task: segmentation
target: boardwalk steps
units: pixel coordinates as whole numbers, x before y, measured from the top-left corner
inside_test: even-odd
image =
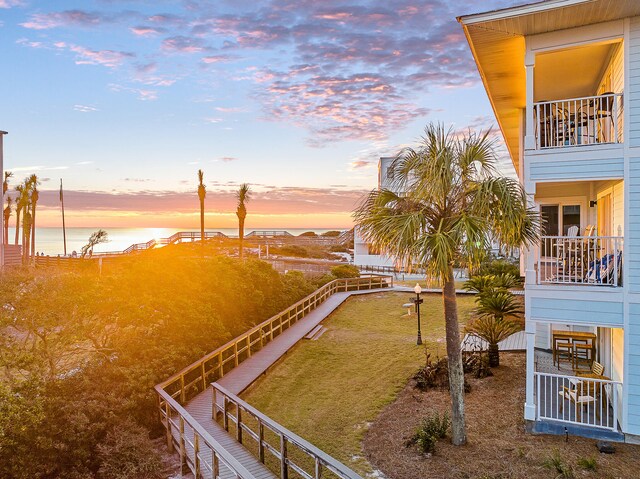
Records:
[[[252,408],[237,396],[251,384],[300,340],[317,328],[324,319],[351,295],[388,290],[393,287],[393,278],[388,276],[364,276],[360,278],[341,279],[333,281],[297,303],[202,358],[155,387],[158,396],[160,417],[165,430],[169,449],[180,454],[183,467],[189,469],[196,477],[215,478],[263,479],[276,477],[264,464],[269,458],[278,460],[281,478],[287,478],[290,471],[295,478],[316,479],[323,477],[337,477],[341,479],[362,479],[356,473]],[[245,447],[247,439],[253,439],[249,448]],[[214,404],[213,387],[216,391],[216,400]],[[271,437],[261,437],[261,431]],[[322,334],[323,328],[315,333]]]

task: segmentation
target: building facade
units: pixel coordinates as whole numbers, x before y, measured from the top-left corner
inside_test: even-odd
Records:
[[[524,415],[534,430],[542,432],[567,432],[596,437],[636,441],[640,435],[640,2],[629,0],[552,0],[459,18],[521,183],[544,220],[539,243],[523,252],[522,271],[525,277],[525,310],[527,341],[527,377]]]
[[[365,269],[370,266],[372,269],[379,268],[395,268],[395,260],[374,247],[370,244],[360,235],[357,226],[354,229],[354,264]],[[378,181],[377,188],[390,188],[390,181],[388,176],[389,168],[395,157],[380,157],[378,164]]]

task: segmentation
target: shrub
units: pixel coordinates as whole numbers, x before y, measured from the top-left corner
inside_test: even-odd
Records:
[[[357,266],[352,265],[348,265],[344,264],[346,265],[342,265],[336,266],[331,268],[331,274],[337,278],[356,278],[360,276],[360,272]]]
[[[557,449],[547,458],[543,462],[543,466],[557,473],[556,478],[569,479],[573,479],[574,475],[573,470],[571,466],[566,464],[560,455]]]
[[[407,442],[407,446],[416,445],[421,452],[425,454],[431,454],[435,453],[435,447],[438,440],[445,438],[450,426],[450,420],[446,412],[441,416],[437,411],[434,414],[423,419],[421,424],[416,431],[412,438]]]
[[[119,425],[117,429],[108,432],[103,443],[98,445],[98,455],[101,465],[98,471],[98,477],[106,479],[125,479],[133,477],[148,479],[160,477],[162,466],[161,460],[145,430],[132,422],[128,421]]]
[[[510,274],[517,278],[520,278],[520,269],[519,264],[503,259],[489,259],[482,263],[476,272],[474,272],[473,276],[480,275],[493,275]]]
[[[341,231],[335,230],[329,230],[331,231],[327,231],[321,234],[321,236],[326,237],[337,237],[341,235],[342,234]]]
[[[592,471],[596,471],[597,469],[597,460],[593,457],[589,457],[591,458],[582,458],[578,459],[577,463],[582,469]]]
[[[421,391],[425,391],[432,388],[449,389],[449,383],[448,362],[447,358],[438,358],[435,362],[431,360],[431,356],[427,351],[426,356],[426,362],[425,367],[421,369],[414,375],[415,387]],[[470,392],[470,387],[465,378],[464,387],[466,392]]]
[[[316,237],[318,236],[317,233],[316,233],[312,231],[306,231],[308,232],[304,232],[299,235],[301,237]]]

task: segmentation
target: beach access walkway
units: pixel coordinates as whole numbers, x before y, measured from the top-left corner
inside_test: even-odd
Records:
[[[287,479],[290,471],[309,479],[319,479],[325,469],[342,479],[362,479],[354,471],[245,403],[238,396],[352,295],[368,294],[393,290],[393,277],[370,275],[357,278],[341,279],[333,281],[284,311],[262,323],[186,368],[155,388],[159,398],[159,412],[165,428],[169,449],[179,451],[184,469],[188,468],[196,477],[258,479],[281,477]],[[274,459],[279,466],[279,474],[274,474],[264,463]]]

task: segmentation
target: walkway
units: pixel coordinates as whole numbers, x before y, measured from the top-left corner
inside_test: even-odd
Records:
[[[353,295],[370,294],[380,292],[389,292],[391,288],[336,293],[257,352],[226,374],[217,382],[237,396],[263,374],[298,342],[314,328],[334,311],[348,298]],[[248,451],[245,447],[240,444],[217,423],[212,418],[212,388],[208,387],[205,391],[199,394],[190,401],[185,408],[201,426],[205,428],[218,442],[258,479],[276,477]],[[221,477],[234,477],[230,473],[224,474],[221,467]],[[212,460],[207,456],[206,461]]]

